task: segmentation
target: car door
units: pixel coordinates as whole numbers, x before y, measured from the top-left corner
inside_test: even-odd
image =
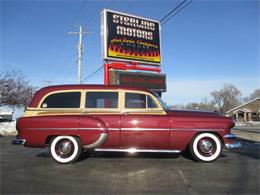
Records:
[[[125,107],[124,113],[121,117],[120,145],[123,148],[129,148],[152,149],[169,149],[169,120],[167,115],[162,109],[158,103],[153,96],[144,93],[138,92],[126,92],[124,97],[124,101]]]
[[[119,91],[109,91],[93,90],[91,91],[87,91],[85,97],[85,106],[82,117],[80,115],[79,130],[81,130],[81,134],[84,133],[84,142],[89,144],[95,142],[99,137],[102,132],[108,133],[108,138],[101,147],[104,148],[119,148],[119,143],[120,119],[121,113],[119,109]]]

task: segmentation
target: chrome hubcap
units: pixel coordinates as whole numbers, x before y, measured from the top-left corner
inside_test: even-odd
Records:
[[[70,140],[66,139],[64,140],[60,140],[60,142],[58,142],[55,149],[57,154],[58,155],[62,158],[66,158],[70,156],[73,153],[74,149],[73,143]]]
[[[66,155],[70,153],[72,148],[71,143],[68,141],[64,141],[66,142],[62,142],[59,147],[59,151],[62,155]]]
[[[200,146],[200,150],[204,153],[207,154],[211,153],[214,147],[213,146],[212,142],[211,142],[207,140],[201,140]]]

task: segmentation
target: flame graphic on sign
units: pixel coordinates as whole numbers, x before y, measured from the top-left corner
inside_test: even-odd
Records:
[[[110,44],[109,48],[108,49],[108,56],[111,57],[119,57],[132,59],[149,61],[154,62],[160,62],[160,54],[159,50],[155,50],[149,49],[146,51],[138,51],[138,50],[134,48],[130,49],[126,49],[123,47],[122,47],[119,45]]]

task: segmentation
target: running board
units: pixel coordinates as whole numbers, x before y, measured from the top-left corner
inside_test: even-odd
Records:
[[[94,150],[94,151],[115,152],[125,152],[132,153],[143,152],[147,152],[156,153],[154,152],[161,153],[179,153],[182,151],[178,150],[163,150],[147,149],[138,149],[134,148],[122,149],[117,149],[101,148],[97,148],[95,149]]]

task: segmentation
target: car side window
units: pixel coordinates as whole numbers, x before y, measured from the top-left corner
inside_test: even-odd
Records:
[[[41,106],[41,108],[79,108],[80,106],[80,99],[81,93],[79,92],[61,92],[63,93],[58,93],[52,94],[46,97],[42,103]]]
[[[126,93],[125,96],[125,108],[146,108],[146,95],[142,94],[134,93]]]
[[[155,101],[151,98],[151,96],[143,94],[135,93],[126,93],[125,96],[125,108],[154,108],[158,108],[158,106]]]
[[[158,108],[158,106],[155,102],[151,97],[152,96],[147,95],[147,108]]]
[[[118,92],[87,92],[86,97],[86,102],[85,107],[88,108],[118,108]]]

